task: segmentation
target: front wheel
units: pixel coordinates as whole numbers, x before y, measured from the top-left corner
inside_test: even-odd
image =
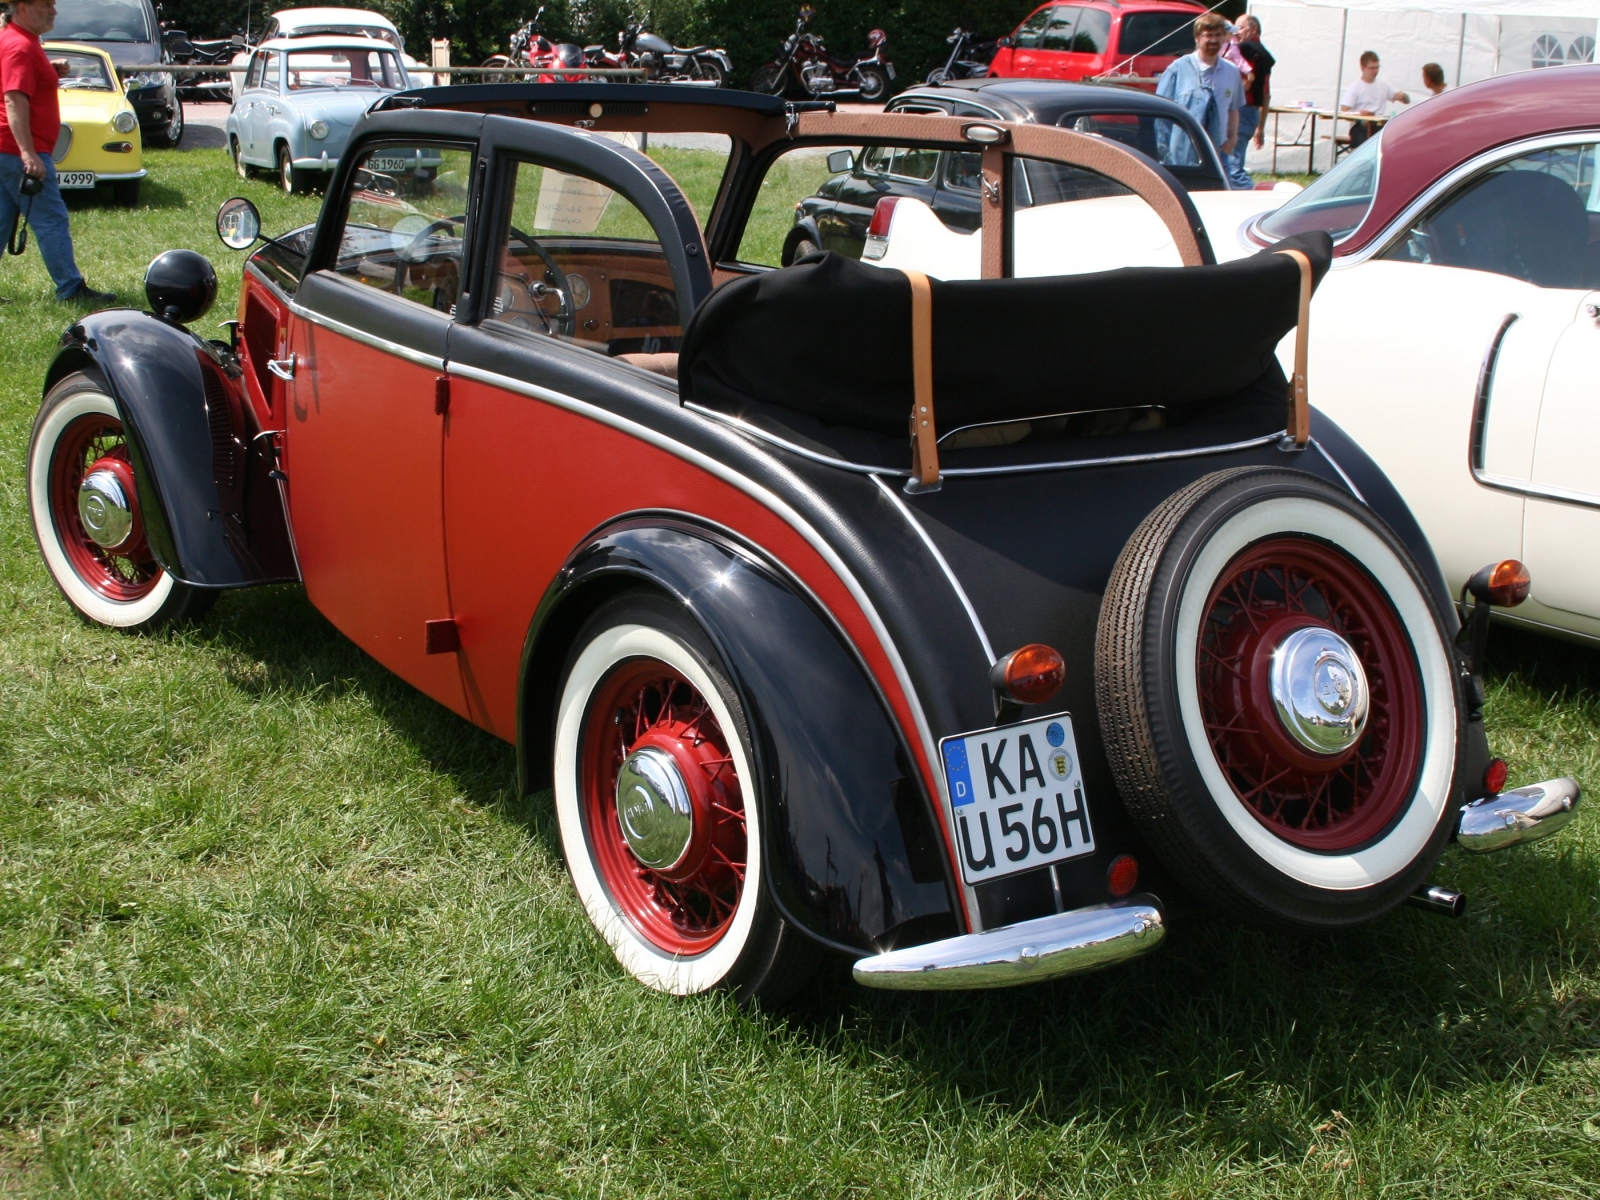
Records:
[[[250,168],[242,156],[242,148],[238,137],[231,137],[230,142],[230,147],[236,173],[241,180],[248,180],[250,176]]]
[[[647,987],[682,995],[721,987],[743,999],[782,1000],[804,983],[816,961],[816,946],[779,916],[763,878],[763,815],[746,714],[709,639],[680,606],[654,593],[633,592],[602,605],[580,633],[562,678],[554,741],[554,794],[564,856],[585,912],[627,971]]]
[[[858,70],[860,81],[860,93],[863,101],[876,103],[884,99],[889,90],[889,81],[886,72],[876,65],[862,65]]]
[[[950,79],[950,72],[944,67],[939,67],[929,72],[926,78],[925,83],[929,85],[941,85]]]
[[[185,127],[185,118],[181,99],[175,99],[171,118],[162,132],[152,139],[157,146],[176,149],[181,143]]]
[[[210,606],[217,593],[195,589],[173,579],[154,559],[147,543],[130,450],[116,406],[99,377],[77,371],[51,389],[36,418],[28,452],[28,484],[30,511],[36,538],[50,575],[68,602],[88,622],[132,632],[149,631],[176,620],[199,617]]]
[[[1096,649],[1096,682],[1100,722],[1118,790],[1159,856],[1197,898],[1243,919],[1278,928],[1336,928],[1371,919],[1396,906],[1425,881],[1449,837],[1460,731],[1456,670],[1444,622],[1411,555],[1384,523],[1343,491],[1305,473],[1273,468],[1243,468],[1209,474],[1168,498],[1134,531],[1114,570],[1102,605]]]
[[[784,68],[777,63],[768,63],[757,69],[751,80],[750,89],[755,92],[776,96],[781,95],[785,89],[787,78]]]

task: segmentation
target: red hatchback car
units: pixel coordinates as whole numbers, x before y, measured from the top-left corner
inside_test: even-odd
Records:
[[[989,73],[994,76],[1031,77],[1075,81],[1109,75],[1153,78],[1178,58],[1194,50],[1192,23],[1205,9],[1203,5],[1174,0],[1093,0],[1087,3],[1048,3],[1034,10],[1009,37],[1001,39]]]

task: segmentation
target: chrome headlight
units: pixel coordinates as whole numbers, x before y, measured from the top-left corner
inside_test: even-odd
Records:
[[[329,126],[324,120],[316,120],[310,124],[308,132],[313,139],[320,140],[325,139],[329,132]]]
[[[123,110],[116,113],[112,119],[111,123],[114,130],[119,133],[126,134],[131,133],[137,126],[137,117],[131,110]]]

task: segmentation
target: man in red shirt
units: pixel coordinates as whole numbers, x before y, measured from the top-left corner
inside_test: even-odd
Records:
[[[0,119],[0,231],[10,241],[20,215],[26,218],[56,288],[56,299],[101,304],[114,303],[114,295],[95,291],[86,284],[74,261],[68,213],[59,191],[52,154],[60,129],[58,81],[61,74],[42,49],[40,38],[55,25],[56,0],[11,0],[8,9],[0,10],[0,90],[3,95],[3,115]],[[23,195],[24,177],[43,183],[37,194]]]

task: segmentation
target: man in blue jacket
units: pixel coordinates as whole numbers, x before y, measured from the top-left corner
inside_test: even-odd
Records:
[[[1194,22],[1195,52],[1177,60],[1162,73],[1156,94],[1180,104],[1198,121],[1224,159],[1232,151],[1237,139],[1240,114],[1246,103],[1245,89],[1241,72],[1221,56],[1228,37],[1226,19],[1209,11]],[[1170,122],[1157,122],[1157,143],[1161,161],[1174,165],[1200,165],[1199,150]]]

